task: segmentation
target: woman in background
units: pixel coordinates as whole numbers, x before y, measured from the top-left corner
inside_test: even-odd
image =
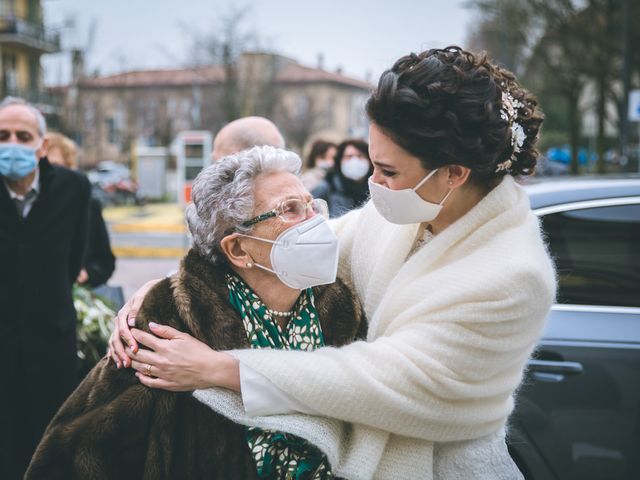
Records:
[[[305,188],[310,191],[316,188],[325,178],[328,172],[332,170],[334,166],[334,158],[336,154],[336,146],[334,143],[319,139],[313,143],[303,172],[301,175],[301,179]]]
[[[90,202],[88,244],[85,263],[77,278],[78,284],[85,284],[93,288],[106,283],[115,270],[115,257],[111,249],[108,231],[102,213],[102,206],[99,200],[93,197]],[[73,170],[77,170],[77,148],[74,141],[58,133],[47,133],[46,137],[49,143],[48,159],[52,163]]]
[[[373,167],[369,155],[367,142],[356,139],[349,139],[344,141],[338,146],[333,170],[328,173],[326,177],[312,192],[315,198],[321,198],[328,202],[331,217],[338,217],[362,205],[369,199],[369,189],[367,179],[373,172]]]

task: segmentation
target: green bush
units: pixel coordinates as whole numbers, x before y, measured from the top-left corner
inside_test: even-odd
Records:
[[[83,377],[105,354],[108,346],[108,340],[111,333],[113,319],[116,313],[114,309],[107,300],[100,297],[83,286],[74,285],[73,290],[74,306],[77,313],[77,353],[80,365],[80,372]]]

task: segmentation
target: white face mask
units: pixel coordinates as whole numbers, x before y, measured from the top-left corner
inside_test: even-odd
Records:
[[[358,181],[362,179],[369,173],[370,167],[370,162],[366,158],[358,157],[352,157],[348,159],[341,162],[341,172],[345,177],[355,181]]]
[[[254,263],[257,267],[275,274],[280,281],[291,288],[302,290],[314,286],[332,283],[336,280],[338,261],[338,239],[322,215],[317,215],[307,220],[295,225],[281,233],[275,241],[247,235],[241,234],[239,235],[273,244],[270,257],[273,269]]]
[[[332,168],[335,162],[331,159],[318,159],[315,164],[316,166],[317,167],[323,170],[328,170]]]
[[[412,189],[393,190],[373,182],[369,179],[369,187],[372,201],[378,212],[387,220],[392,223],[399,224],[407,224],[427,222],[434,220],[440,212],[445,201],[452,191],[451,188],[439,204],[429,202],[421,198],[416,192],[423,184],[437,172],[436,168],[426,176]]]

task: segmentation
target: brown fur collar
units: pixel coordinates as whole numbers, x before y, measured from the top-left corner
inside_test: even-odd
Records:
[[[175,305],[183,324],[181,329],[204,341],[217,350],[223,349],[244,348],[249,346],[243,325],[238,319],[238,315],[229,302],[229,295],[225,280],[226,268],[213,266],[192,249],[183,260],[179,271],[171,280]],[[337,346],[349,343],[356,338],[364,338],[366,330],[362,309],[359,301],[345,283],[339,279],[334,283],[313,288],[315,301],[327,345]]]
[[[174,478],[241,479],[256,478],[255,467],[249,454],[243,428],[214,413],[191,396],[190,392],[178,393],[149,389],[140,384],[130,369],[116,369],[112,362],[104,358],[87,376],[75,392],[70,396],[47,428],[26,475],[26,479],[120,479],[127,478],[170,479]],[[149,292],[136,319],[137,327],[147,330],[150,321],[166,324],[189,333],[216,349],[231,349],[248,347],[247,339],[241,319],[229,303],[223,268],[215,267],[192,250],[183,260],[180,271],[172,278],[161,281]],[[314,293],[326,343],[330,345],[342,345],[365,336],[366,326],[360,304],[344,282],[338,281],[332,285],[314,288]]]

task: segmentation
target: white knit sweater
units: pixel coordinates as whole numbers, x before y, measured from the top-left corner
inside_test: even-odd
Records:
[[[555,295],[554,269],[541,239],[537,218],[532,214],[526,194],[509,175],[464,217],[448,227],[408,259],[419,225],[392,225],[382,218],[371,204],[342,218],[335,226],[341,242],[341,275],[351,279],[364,304],[370,322],[368,339],[340,348],[325,347],[313,352],[251,350],[234,352],[241,362],[269,379],[276,387],[321,416],[283,415],[250,418],[245,415],[239,395],[220,389],[198,390],[194,395],[212,408],[237,422],[293,433],[318,445],[328,456],[335,474],[350,479],[511,479],[522,478],[508,456],[504,440],[504,425],[513,407],[513,393],[521,381],[523,368],[542,330],[544,321]]]

